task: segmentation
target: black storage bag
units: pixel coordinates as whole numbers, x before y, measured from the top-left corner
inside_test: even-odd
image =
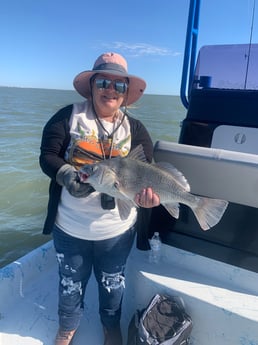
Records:
[[[141,311],[137,310],[130,323],[128,331],[128,338],[127,345],[185,345],[189,344],[189,337],[193,327],[191,318],[185,311],[180,299],[179,298],[156,294],[152,299],[147,308]]]

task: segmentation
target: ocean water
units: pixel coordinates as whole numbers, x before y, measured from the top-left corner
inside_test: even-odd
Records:
[[[1,130],[0,143],[0,154],[1,158],[0,171],[0,238],[0,266],[3,266],[16,259],[43,243],[50,240],[52,236],[46,236],[41,234],[43,222],[45,217],[48,198],[48,188],[49,180],[40,169],[38,160],[42,129],[49,118],[59,109],[65,105],[83,100],[75,91],[1,87],[0,88],[0,126]],[[179,135],[180,123],[185,116],[185,110],[181,104],[178,96],[153,95],[144,95],[134,107],[130,108],[130,114],[143,122],[148,129],[154,143],[159,139],[171,141],[177,141]]]

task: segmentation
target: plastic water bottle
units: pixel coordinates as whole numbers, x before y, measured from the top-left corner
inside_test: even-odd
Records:
[[[152,263],[157,263],[160,261],[161,255],[161,243],[162,243],[160,239],[159,232],[155,232],[153,236],[149,241],[151,249],[149,255],[149,262]]]

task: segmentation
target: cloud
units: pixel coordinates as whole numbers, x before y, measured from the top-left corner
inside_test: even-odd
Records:
[[[178,56],[183,54],[179,52],[174,52],[168,48],[160,47],[144,43],[140,43],[130,44],[124,42],[116,41],[117,42],[107,43],[102,44],[105,48],[117,50],[125,51],[127,55],[128,57],[128,55],[136,57],[141,56]]]

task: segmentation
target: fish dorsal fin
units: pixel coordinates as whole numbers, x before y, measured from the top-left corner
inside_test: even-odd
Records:
[[[131,151],[130,152],[127,157],[131,159],[138,160],[143,161],[141,162],[146,162],[147,164],[147,161],[143,148],[142,144],[141,144],[137,146]]]
[[[176,168],[171,164],[167,162],[158,162],[154,164],[159,168],[165,171],[171,175],[176,181],[185,191],[190,192],[190,186],[187,180],[183,174]]]

